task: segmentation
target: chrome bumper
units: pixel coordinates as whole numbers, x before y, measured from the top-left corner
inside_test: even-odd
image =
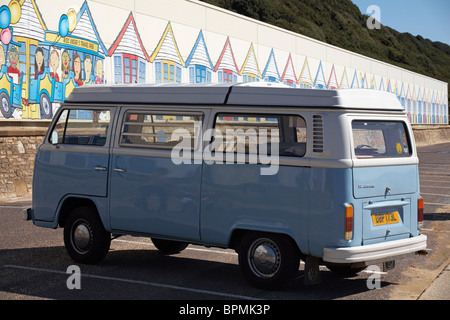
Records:
[[[399,259],[411,255],[422,252],[427,248],[427,236],[423,235],[410,238],[386,242],[376,244],[354,247],[328,248],[323,248],[323,260],[326,262],[348,264],[365,262],[368,263],[376,263]]]

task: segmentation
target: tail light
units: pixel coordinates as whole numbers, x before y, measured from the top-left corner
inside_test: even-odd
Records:
[[[423,198],[419,198],[418,201],[418,226],[419,230],[423,227],[424,213],[424,202]]]
[[[353,206],[351,205],[346,205],[345,210],[345,232],[344,237],[345,241],[350,241],[353,237]]]

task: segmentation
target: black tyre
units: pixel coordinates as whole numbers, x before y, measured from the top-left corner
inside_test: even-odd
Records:
[[[96,210],[91,207],[80,207],[75,209],[69,214],[64,227],[64,241],[66,249],[70,257],[76,262],[88,264],[94,264],[99,262],[104,259],[110,248],[111,234],[105,230]]]
[[[286,236],[275,234],[268,234],[251,232],[246,234],[241,241],[238,252],[239,256],[239,263],[244,276],[249,283],[258,288],[265,289],[276,289],[289,281],[294,279],[299,269],[300,257],[299,251],[295,244]]]
[[[189,244],[184,242],[172,241],[170,240],[156,239],[153,238],[151,239],[156,248],[160,251],[165,254],[175,254],[180,252],[184,250]]]

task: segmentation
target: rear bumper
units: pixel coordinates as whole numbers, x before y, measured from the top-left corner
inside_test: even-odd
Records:
[[[427,244],[427,238],[424,234],[411,238],[386,242],[376,244],[354,247],[330,248],[323,248],[323,261],[331,263],[348,264],[365,262],[366,264],[384,262],[399,259],[426,250]]]

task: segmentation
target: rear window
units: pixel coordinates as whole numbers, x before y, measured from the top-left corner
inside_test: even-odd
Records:
[[[407,157],[411,156],[411,149],[406,127],[404,122],[388,121],[358,121],[352,121],[353,138],[355,155],[358,159],[371,158],[384,158]]]

